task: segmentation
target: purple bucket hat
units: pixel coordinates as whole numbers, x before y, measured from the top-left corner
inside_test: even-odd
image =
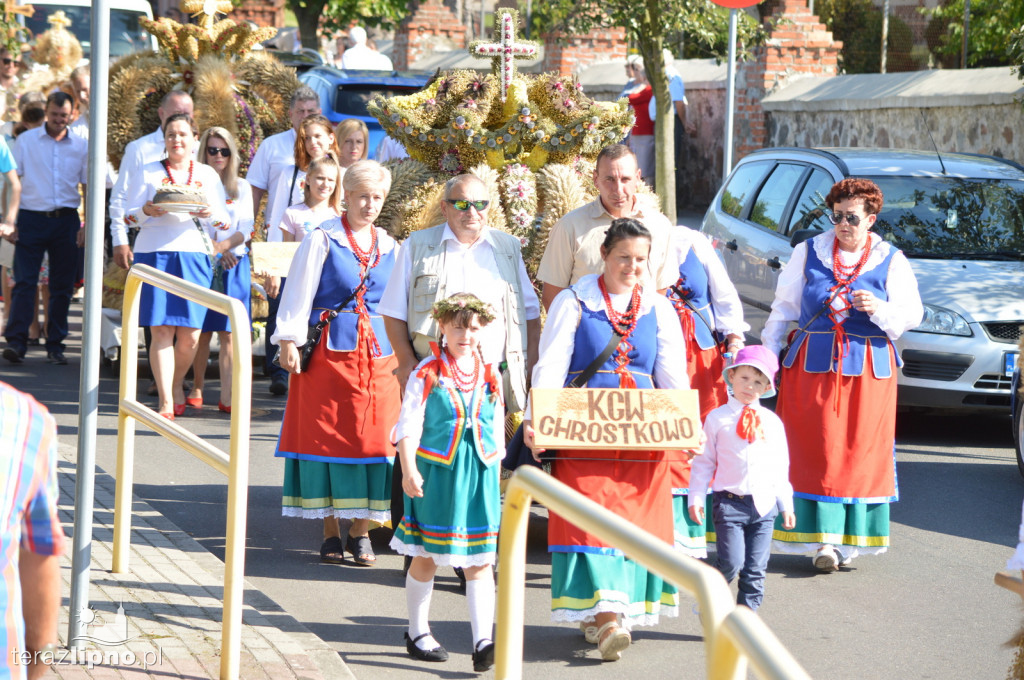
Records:
[[[744,365],[751,366],[766,376],[769,380],[769,388],[761,398],[767,399],[776,395],[774,387],[775,376],[779,368],[778,359],[774,353],[762,345],[751,345],[743,348],[737,352],[734,358],[734,363],[728,365],[723,373],[726,383],[731,386],[729,378],[729,370]]]

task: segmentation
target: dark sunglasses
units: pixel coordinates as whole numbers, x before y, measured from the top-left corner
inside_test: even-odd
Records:
[[[834,225],[839,225],[845,220],[850,226],[857,227],[861,219],[859,216],[853,213],[849,213],[845,214],[841,213],[829,213],[827,216],[829,221]]]
[[[447,203],[453,206],[458,211],[463,212],[468,211],[471,206],[478,212],[481,212],[487,208],[490,202],[489,200],[476,200],[474,201],[462,199],[445,199]]]
[[[227,158],[231,156],[231,152],[229,148],[225,147],[223,148],[207,147],[206,151],[208,155],[216,156],[219,155]]]
[[[4,66],[8,66],[12,64],[21,65],[22,61],[14,59],[7,57],[9,58],[2,58],[2,63]]]

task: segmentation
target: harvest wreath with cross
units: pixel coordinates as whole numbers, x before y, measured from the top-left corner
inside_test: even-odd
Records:
[[[481,178],[490,191],[489,225],[519,237],[524,246],[524,258],[532,275],[540,261],[551,225],[567,212],[589,201],[597,194],[592,182],[593,163],[602,147],[622,140],[633,126],[633,114],[626,100],[599,102],[588,98],[576,78],[549,73],[537,75],[519,73],[515,60],[537,58],[539,45],[514,38],[519,16],[515,10],[500,9],[496,17],[495,40],[471,43],[470,53],[492,60],[492,72],[484,77],[472,70],[440,71],[422,91],[409,96],[373,99],[368,108],[392,138],[404,145],[411,159],[389,164],[395,180],[377,225],[388,228],[399,239],[411,232],[443,223],[439,202],[445,180],[467,171]]]

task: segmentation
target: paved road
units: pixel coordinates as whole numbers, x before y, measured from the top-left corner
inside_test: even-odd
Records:
[[[897,451],[901,500],[893,509],[893,550],[887,555],[858,559],[848,572],[817,576],[806,558],[773,556],[762,616],[813,677],[833,680],[875,678],[1003,678],[1012,653],[1001,646],[1020,620],[1020,606],[1010,594],[992,584],[993,573],[1004,565],[1015,543],[1024,483],[1016,471],[1007,417],[963,417],[907,415],[900,418]],[[269,396],[265,379],[255,383],[247,562],[247,579],[340,652],[358,678],[472,677],[466,605],[450,573],[441,573],[433,605],[434,632],[454,654],[449,663],[419,667],[406,656],[400,639],[406,622],[401,560],[387,549],[382,535],[374,537],[380,565],[373,569],[319,565],[315,555],[320,542],[318,523],[280,517],[281,462],[272,457],[284,401]],[[536,508],[531,524],[527,596],[526,677],[560,678],[700,676],[705,663],[700,628],[689,597],[684,596],[680,616],[652,629],[641,629],[622,664],[601,664],[573,628],[549,624],[549,561],[544,549],[546,522],[544,511]],[[135,491],[219,557],[223,555],[225,480],[140,427]],[[22,367],[0,366],[0,378],[34,393],[57,414],[62,438],[74,438],[77,424],[79,355],[72,349],[70,367],[48,366],[41,352],[32,353]],[[103,372],[98,463],[106,471],[114,471],[116,380]],[[227,445],[228,417],[208,409],[181,422],[197,433]]]

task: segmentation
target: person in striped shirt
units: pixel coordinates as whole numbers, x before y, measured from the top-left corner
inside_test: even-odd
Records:
[[[0,641],[5,651],[0,667],[0,678],[27,679],[41,678],[47,669],[44,662],[56,642],[60,594],[59,560],[64,548],[65,537],[58,517],[57,456],[56,424],[47,409],[30,396],[0,381],[0,483],[4,484],[0,498],[0,621]]]

